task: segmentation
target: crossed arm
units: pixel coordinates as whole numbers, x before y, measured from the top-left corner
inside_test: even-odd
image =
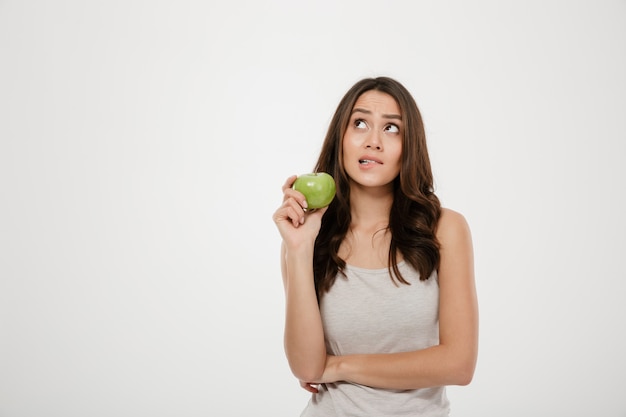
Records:
[[[437,228],[437,236],[441,246],[441,260],[438,272],[440,289],[439,318],[440,341],[438,345],[416,351],[386,354],[368,354],[337,356],[326,355],[323,330],[312,277],[312,248],[302,247],[296,250],[288,250],[283,245],[282,256],[282,268],[286,299],[285,349],[292,371],[305,389],[316,393],[315,384],[344,381],[380,388],[395,389],[411,389],[447,385],[467,385],[472,380],[477,359],[478,343],[478,310],[474,276],[473,251],[470,230],[463,216],[453,211],[444,209]]]

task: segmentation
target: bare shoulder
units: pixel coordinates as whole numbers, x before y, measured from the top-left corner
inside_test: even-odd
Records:
[[[439,275],[441,288],[452,288],[461,289],[461,293],[466,294],[470,294],[474,292],[472,288],[474,279],[473,266],[473,246],[471,234],[468,223],[463,215],[453,210],[443,208],[436,232],[437,239],[440,246],[440,254]],[[460,286],[450,286],[453,282]]]
[[[466,241],[471,240],[470,233],[470,229],[467,221],[461,213],[448,208],[442,208],[441,215],[438,222],[436,232],[437,238],[442,246],[444,246],[449,243]]]

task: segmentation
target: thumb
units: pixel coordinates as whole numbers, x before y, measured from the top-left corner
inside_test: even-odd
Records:
[[[328,210],[328,206],[317,209],[309,210],[307,214],[308,214],[309,217],[318,218],[316,219],[321,219],[324,214]]]
[[[322,208],[311,210],[309,211],[309,215],[321,218],[325,213],[327,210],[329,206],[327,206]]]

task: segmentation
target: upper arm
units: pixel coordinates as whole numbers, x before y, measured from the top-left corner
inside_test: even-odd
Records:
[[[478,307],[474,274],[473,248],[470,229],[464,217],[460,214],[448,209],[443,209],[437,228],[437,235],[440,245],[440,264],[438,272],[440,291],[439,316],[440,336],[440,344],[448,346],[454,349],[465,363],[471,366],[473,371],[477,355],[478,343]]]

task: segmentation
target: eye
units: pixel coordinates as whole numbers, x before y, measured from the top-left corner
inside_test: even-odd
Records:
[[[388,124],[385,128],[384,130],[387,132],[394,133],[399,133],[399,128],[397,125],[393,124]]]
[[[367,128],[367,126],[366,122],[362,119],[356,119],[354,122],[354,126],[358,129],[363,129]]]

